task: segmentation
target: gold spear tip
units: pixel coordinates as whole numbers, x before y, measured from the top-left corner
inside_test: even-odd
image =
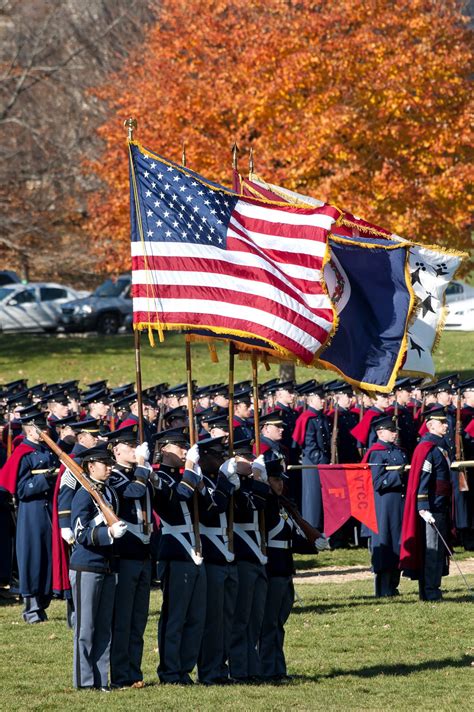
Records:
[[[237,165],[239,149],[236,142],[235,141],[232,147],[232,163],[233,169],[237,170]]]
[[[124,121],[124,126],[128,131],[128,139],[129,141],[133,141],[133,131],[137,128],[138,124],[136,119],[132,117],[130,117],[125,120]]]
[[[182,166],[185,167],[186,165],[186,144],[184,140],[183,139],[182,148]]]
[[[253,175],[254,171],[254,156],[253,149],[251,146],[249,154],[249,178],[251,179]]]

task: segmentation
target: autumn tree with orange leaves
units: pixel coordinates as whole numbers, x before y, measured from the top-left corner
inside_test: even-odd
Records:
[[[99,130],[105,148],[99,160],[86,168],[96,172],[105,187],[91,200],[89,228],[99,253],[106,252],[108,269],[129,269],[128,167],[123,120],[130,115],[139,119],[137,137],[143,145],[173,160],[180,160],[182,141],[186,142],[189,167],[229,186],[231,179],[231,144],[238,141],[241,172],[246,171],[245,153],[253,146],[257,171],[264,179],[319,197],[411,239],[463,249],[469,248],[469,189],[472,172],[469,71],[472,60],[472,37],[459,2],[452,0],[326,0],[322,2],[282,0],[163,0],[159,17],[146,36],[145,44],[132,54],[120,73],[113,75],[96,95],[109,104],[110,118]]]

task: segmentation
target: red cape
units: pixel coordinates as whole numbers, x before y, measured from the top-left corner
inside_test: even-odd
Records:
[[[467,426],[465,429],[465,433],[470,437],[474,437],[474,418]]]
[[[375,443],[364,455],[361,462],[364,463],[368,463],[369,461],[369,457],[371,453],[377,451],[386,450],[387,448],[386,446],[381,443]]]
[[[118,429],[121,429],[129,426],[136,425],[138,421],[135,417],[131,416],[129,416],[123,421],[122,421],[118,427]]]
[[[422,528],[421,525],[422,520],[418,513],[417,504],[417,495],[421,471],[422,466],[428,454],[437,444],[427,440],[418,444],[413,455],[407,487],[402,525],[400,556],[400,561],[399,568],[403,570],[412,571],[420,571],[423,566],[423,549],[421,539]]]
[[[318,414],[310,410],[306,410],[301,413],[297,419],[292,437],[295,442],[301,447],[304,443],[307,425],[309,420],[317,416]]]
[[[18,471],[21,459],[25,455],[35,451],[34,448],[28,445],[21,443],[16,447],[3,467],[0,471],[0,486],[7,490],[11,495],[15,495],[18,475]]]
[[[71,587],[69,577],[69,546],[64,540],[61,535],[61,529],[59,524],[58,507],[58,500],[61,478],[65,470],[65,466],[61,465],[56,479],[55,488],[53,496],[52,515],[52,587],[54,594],[62,596],[66,591],[70,591]],[[69,456],[74,458],[74,454]]]
[[[365,413],[362,419],[350,432],[353,437],[365,446],[367,442],[372,421],[376,417],[382,415],[379,411],[368,409]]]

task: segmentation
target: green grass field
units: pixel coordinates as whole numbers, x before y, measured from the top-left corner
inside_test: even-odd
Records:
[[[32,627],[22,623],[19,604],[0,603],[0,709],[10,712],[68,710],[177,710],[181,712],[208,710],[249,710],[253,712],[277,710],[473,710],[474,641],[473,606],[460,577],[445,579],[446,597],[441,604],[419,603],[414,582],[404,581],[399,599],[382,601],[373,599],[371,581],[355,581],[339,584],[297,584],[299,598],[288,623],[286,648],[289,672],[298,677],[288,686],[237,686],[229,688],[191,688],[159,687],[156,676],[157,654],[156,634],[161,594],[154,589],[144,652],[144,671],[147,687],[142,690],[117,691],[109,695],[88,692],[78,693],[71,690],[72,634],[65,626],[63,602],[52,603],[49,623]],[[133,337],[129,334],[113,337],[0,336],[0,383],[26,376],[31,384],[79,378],[82,384],[106,377],[112,386],[134,380]],[[184,345],[182,336],[173,333],[153,350],[143,336],[142,363],[144,386],[167,380],[171,384],[185,381]],[[473,333],[444,333],[436,357],[438,375],[459,371],[464,378],[474,375]],[[226,346],[218,347],[220,363],[212,363],[205,343],[193,345],[193,375],[201,384],[227,380]],[[296,567],[313,570],[333,566],[368,565],[368,554],[360,548],[300,558]],[[298,368],[297,377],[300,382],[314,376],[323,381],[335,377],[329,372]],[[235,381],[251,377],[249,361],[237,361]],[[277,365],[268,372],[260,365],[258,378],[262,381],[279,374]]]
[[[152,590],[150,617],[146,632],[143,667],[147,686],[141,690],[119,690],[107,695],[94,692],[75,692],[71,686],[72,664],[72,633],[66,627],[64,602],[52,602],[49,623],[29,627],[21,622],[19,604],[0,604],[0,707],[4,711],[103,710],[176,710],[180,712],[202,710],[249,710],[253,712],[273,710],[472,710],[474,663],[473,610],[461,578],[457,576],[444,579],[445,601],[434,604],[418,602],[415,583],[403,579],[400,597],[391,601],[373,598],[371,580],[335,584],[297,584],[298,599],[287,625],[286,652],[289,672],[297,677],[290,685],[282,686],[185,687],[160,687],[156,678],[157,650],[156,634],[161,598],[159,591]],[[340,550],[300,562],[306,568],[336,565],[342,569],[351,563],[368,563],[368,555],[363,549]]]
[[[111,337],[88,336],[8,335],[0,335],[0,384],[22,377],[29,377],[30,386],[44,381],[55,382],[76,378],[80,379],[82,384],[107,377],[113,386],[136,380],[133,337],[130,333]],[[166,334],[164,343],[151,348],[146,334],[142,334],[142,370],[144,387],[165,381],[173,385],[186,380],[183,336],[176,333]],[[435,358],[438,375],[457,372],[466,378],[474,375],[474,332],[444,332]],[[217,344],[219,363],[212,363],[207,344],[197,343],[192,345],[193,377],[201,384],[227,381],[228,375],[227,345]],[[331,380],[337,376],[333,372],[297,367],[297,378],[300,382],[314,377],[320,380]],[[235,381],[251,378],[250,361],[236,360]],[[259,364],[259,380],[264,381],[278,375],[278,365],[272,365],[270,371],[266,371],[264,364]]]

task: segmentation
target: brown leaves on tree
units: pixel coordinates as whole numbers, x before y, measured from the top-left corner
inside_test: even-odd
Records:
[[[208,177],[230,185],[232,145],[235,139],[240,149],[240,171],[245,172],[242,156],[253,146],[257,172],[266,179],[318,197],[412,239],[460,249],[469,248],[469,189],[472,136],[469,121],[470,98],[469,71],[472,60],[472,38],[457,1],[413,0],[396,3],[385,0],[328,0],[321,2],[282,0],[255,0],[235,3],[228,0],[164,0],[158,20],[148,33],[145,44],[132,54],[121,72],[111,77],[96,95],[109,103],[110,119],[98,131],[105,144],[100,160],[88,167],[102,179],[105,189],[90,202],[92,228],[100,251],[107,251],[109,269],[129,269],[128,169],[123,119],[133,115],[139,122],[137,136],[143,145],[179,162],[182,142],[186,140],[188,165]]]

